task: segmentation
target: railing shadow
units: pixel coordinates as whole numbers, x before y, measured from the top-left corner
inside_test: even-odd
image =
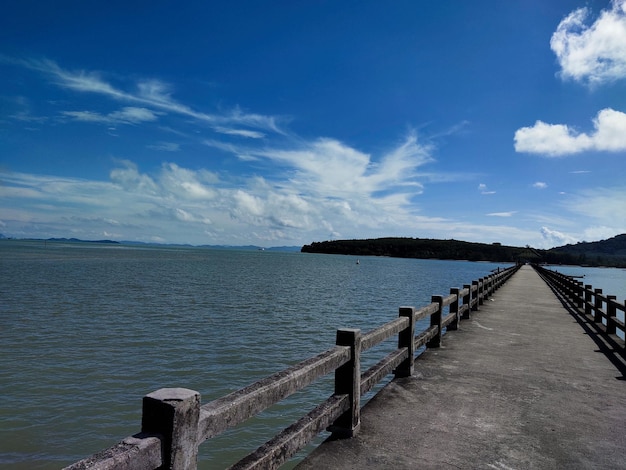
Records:
[[[559,290],[550,280],[543,276],[542,277],[566,310],[575,320],[598,347],[598,352],[603,354],[619,372],[622,375],[615,378],[618,380],[626,381],[626,351],[612,338],[604,332],[601,326],[578,309],[576,305]]]

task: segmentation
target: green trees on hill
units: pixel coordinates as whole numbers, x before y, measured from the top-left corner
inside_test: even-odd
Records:
[[[363,256],[385,256],[407,258],[426,258],[503,262],[526,262],[556,264],[576,264],[626,267],[626,234],[601,242],[583,243],[545,250],[541,250],[525,247],[504,246],[498,243],[490,244],[467,242],[455,240],[447,240],[408,238],[387,238],[352,240],[340,240],[317,242],[302,247],[301,251],[309,253],[344,254]]]
[[[381,238],[379,239],[351,240],[341,240],[321,242],[315,242],[302,248],[301,252],[339,254],[348,254],[362,256],[383,256],[411,258],[463,259],[473,261],[499,261],[514,262],[520,259],[521,255],[527,251],[526,249],[503,246],[499,244],[486,244],[466,242],[454,240],[419,239],[411,238]]]

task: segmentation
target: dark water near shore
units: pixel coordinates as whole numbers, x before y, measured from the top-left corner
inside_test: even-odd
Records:
[[[400,305],[426,305],[433,294],[447,294],[450,287],[460,287],[505,264],[361,257],[359,266],[355,257],[272,252],[224,251],[195,248],[142,247],[13,241],[0,241],[0,338],[2,365],[0,372],[0,467],[56,469],[109,446],[140,430],[141,397],[162,387],[184,387],[200,391],[203,404],[333,346],[336,328],[349,327],[367,331],[395,318]],[[241,458],[333,392],[330,376],[250,421],[244,426],[200,446],[200,468],[221,468]],[[624,270],[612,270],[626,282]],[[604,291],[626,297],[626,292],[612,292],[607,286]]]

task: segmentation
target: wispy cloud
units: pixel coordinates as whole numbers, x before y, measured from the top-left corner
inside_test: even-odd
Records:
[[[18,97],[8,98],[8,101],[11,101],[13,105],[17,106],[19,110],[13,114],[9,115],[9,118],[24,122],[37,123],[42,123],[47,122],[49,118],[45,116],[37,116],[32,114],[30,103],[28,99],[21,96],[16,96]]]
[[[214,128],[215,131],[219,133],[244,137],[248,138],[257,139],[264,138],[265,134],[261,132],[248,130],[244,129],[234,129],[222,127],[219,126]]]
[[[559,124],[548,124],[538,120],[533,127],[524,127],[517,130],[514,135],[515,151],[520,152],[538,154],[555,157],[574,154],[586,151],[611,151],[616,152],[626,150],[626,114],[609,108],[600,111],[594,121],[594,132],[589,134],[577,132],[567,125]]]
[[[159,151],[172,152],[176,152],[180,151],[180,144],[171,142],[158,142],[155,144],[153,144],[146,146],[150,149]]]
[[[587,189],[579,191],[562,203],[567,210],[583,216],[597,225],[616,226],[616,220],[618,223],[620,233],[626,233],[626,189],[622,187],[605,188]]]
[[[419,143],[415,133],[410,133],[401,144],[377,158],[350,147],[335,139],[321,138],[292,149],[269,149],[258,152],[257,155],[285,167],[294,169],[292,180],[301,187],[317,194],[323,194],[329,197],[345,197],[349,195],[369,196],[376,197],[376,193],[382,192],[386,194],[417,194],[423,189],[417,174],[417,169],[433,160],[430,145]]]
[[[539,182],[535,182],[532,186],[537,189],[545,189],[548,187],[547,183],[538,181]]]
[[[120,110],[105,115],[91,111],[63,111],[62,115],[77,121],[111,124],[138,124],[144,122],[154,121],[158,119],[158,114],[146,108],[132,107],[125,107]]]
[[[118,101],[141,104],[141,106],[164,112],[172,113],[195,119],[213,125],[238,124],[279,133],[283,133],[279,126],[277,117],[246,113],[237,107],[225,113],[219,114],[213,114],[199,111],[176,100],[172,95],[172,89],[167,83],[153,79],[135,82],[133,90],[126,90],[116,86],[105,79],[102,74],[94,71],[71,71],[63,68],[53,61],[49,60],[21,60],[2,57],[3,61],[31,69],[44,74],[49,77],[57,86],[78,92],[99,94]]]
[[[254,149],[243,146],[212,139],[207,139],[202,142],[206,146],[218,149],[227,153],[230,153],[234,155],[239,159],[243,161],[254,161],[259,160],[259,157],[253,155]]]
[[[515,213],[516,215],[516,211],[509,211],[507,212],[496,212],[487,214],[487,216],[496,217],[512,217]]]
[[[596,20],[590,25],[586,24],[591,11],[587,8],[580,8],[575,10],[560,22],[550,41],[551,47],[557,57],[562,70],[561,77],[595,85],[610,81],[626,78],[626,0],[612,0],[609,8],[602,11]]]
[[[478,189],[482,195],[491,195],[496,194],[496,191],[492,191],[488,189],[487,185],[483,183],[481,183],[478,185]]]

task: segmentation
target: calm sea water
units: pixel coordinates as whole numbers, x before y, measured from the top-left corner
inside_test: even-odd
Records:
[[[433,294],[447,294],[450,289],[484,276],[501,264],[366,257],[357,266],[355,257],[255,251],[224,251],[194,248],[142,247],[13,241],[0,241],[0,338],[2,365],[0,377],[0,466],[17,469],[56,469],[110,446],[140,430],[142,396],[162,387],[183,387],[200,391],[203,404],[333,346],[336,328],[349,327],[367,331],[395,318],[400,305],[426,305]],[[333,392],[331,376],[249,421],[243,428],[235,429],[200,446],[200,468],[222,468],[246,455]],[[625,284],[625,271],[614,270]],[[394,348],[394,340],[381,348]]]

